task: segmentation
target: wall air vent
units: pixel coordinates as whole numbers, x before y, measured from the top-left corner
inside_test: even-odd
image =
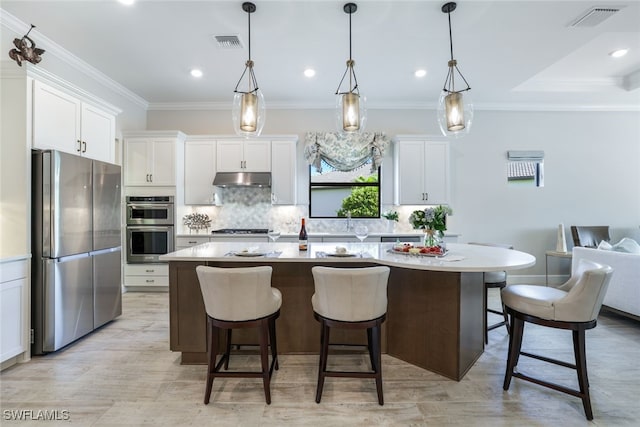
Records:
[[[219,48],[228,49],[241,49],[244,47],[239,37],[235,35],[229,36],[214,36],[215,41]]]
[[[571,22],[570,27],[594,27],[598,25],[616,13],[620,11],[621,7],[593,7],[585,13],[579,16],[578,18]]]

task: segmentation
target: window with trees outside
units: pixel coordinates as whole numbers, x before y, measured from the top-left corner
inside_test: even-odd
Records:
[[[380,218],[380,171],[379,167],[372,173],[372,158],[365,163],[352,171],[340,171],[333,168],[322,159],[322,172],[318,172],[313,166],[309,167],[310,175],[309,179],[310,185],[309,193],[310,197],[309,213],[311,218],[346,218],[350,213],[351,218]]]

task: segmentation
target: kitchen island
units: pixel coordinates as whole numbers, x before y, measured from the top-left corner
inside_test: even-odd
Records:
[[[460,380],[483,352],[485,320],[483,272],[520,269],[535,265],[535,257],[522,252],[500,248],[461,244],[449,244],[447,254],[443,257],[390,253],[393,243],[310,243],[308,252],[300,252],[296,243],[215,243],[211,242],[163,255],[160,260],[169,261],[170,301],[170,350],[181,352],[182,364],[206,363],[206,314],[195,270],[196,266],[236,267],[269,265],[273,268],[272,285],[282,291],[283,301],[280,317],[277,322],[278,349],[281,354],[319,354],[320,329],[313,316],[311,297],[314,291],[311,269],[314,265],[341,267],[389,266],[391,270],[389,279],[387,320],[383,325],[383,351],[392,356],[455,380]],[[331,342],[366,344],[366,336],[353,335],[358,331],[336,331]],[[258,339],[246,334],[237,334],[241,344],[256,343]],[[352,257],[334,257],[337,245],[344,247]]]

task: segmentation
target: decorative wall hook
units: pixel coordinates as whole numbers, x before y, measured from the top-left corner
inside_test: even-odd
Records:
[[[30,38],[28,36],[31,31],[36,26],[32,24],[29,30],[21,39],[15,38],[13,42],[16,48],[10,50],[9,53],[10,58],[16,61],[19,66],[21,66],[23,61],[27,61],[37,65],[41,60],[41,56],[39,56],[45,52],[45,49],[37,48],[34,41]]]

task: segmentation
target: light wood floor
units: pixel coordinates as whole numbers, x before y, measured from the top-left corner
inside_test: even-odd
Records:
[[[385,355],[383,361],[385,406],[378,406],[373,380],[328,378],[321,405],[314,402],[317,356],[280,356],[280,367],[272,379],[272,405],[266,405],[260,380],[249,379],[214,380],[212,402],[206,406],[202,403],[205,384],[205,366],[180,366],[178,354],[168,351],[168,293],[126,293],[123,298],[123,315],[115,321],[63,350],[5,370],[0,375],[2,425],[68,425],[70,421],[10,421],[8,414],[15,410],[50,411],[68,411],[71,424],[82,426],[165,425],[320,426],[372,425],[551,426],[640,426],[640,323],[605,313],[601,314],[597,328],[587,332],[587,354],[595,421],[587,422],[579,399],[515,379],[509,391],[502,391],[508,337],[504,328],[492,331],[485,353],[461,382],[455,382]],[[523,349],[541,349],[548,355],[572,361],[571,333],[526,325]],[[568,369],[543,367],[542,362],[522,359],[520,369],[543,372],[568,385],[575,386],[575,373]],[[356,363],[366,367],[366,358],[360,355],[336,356],[334,364]],[[240,355],[232,359],[230,368],[257,364],[256,356]]]

